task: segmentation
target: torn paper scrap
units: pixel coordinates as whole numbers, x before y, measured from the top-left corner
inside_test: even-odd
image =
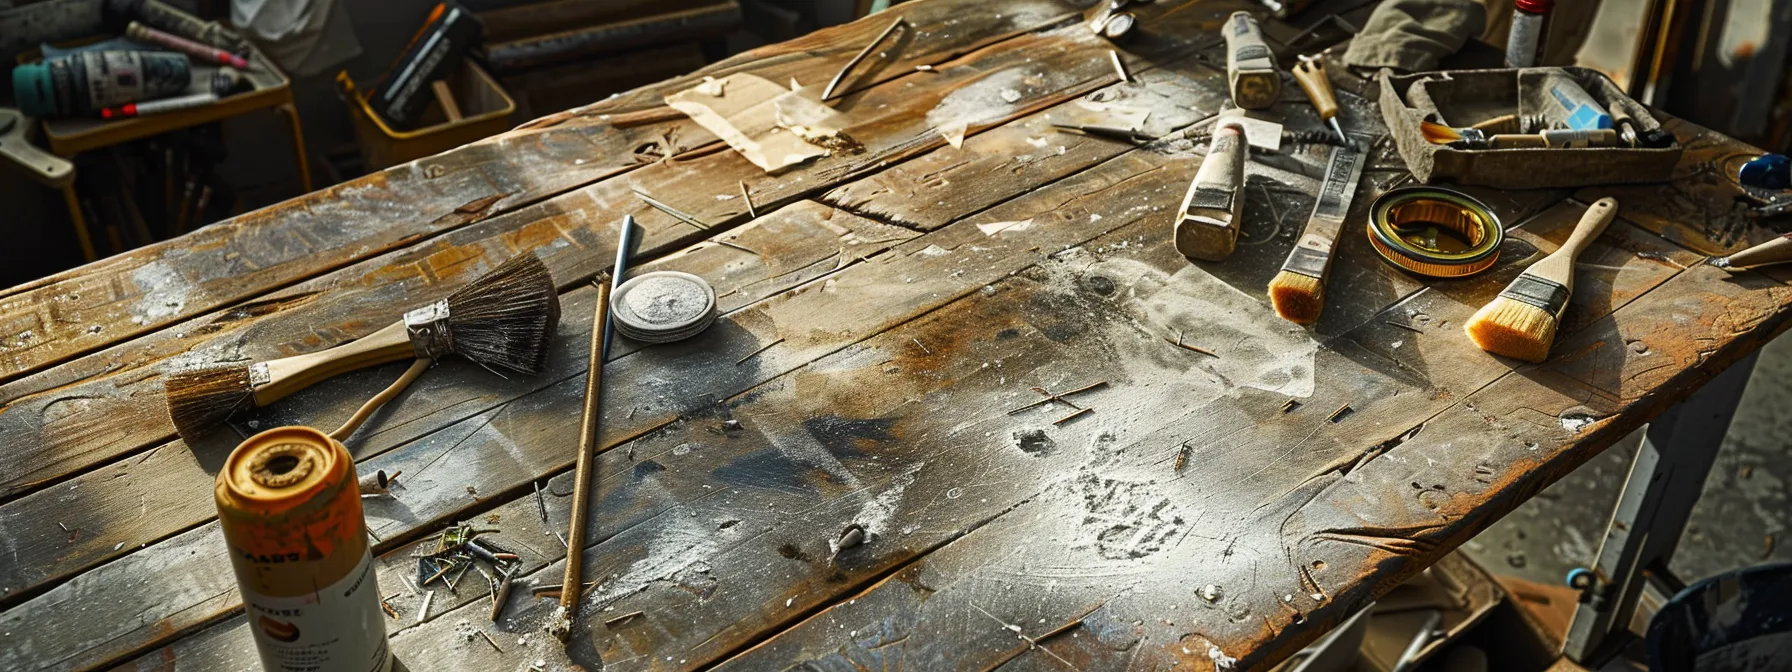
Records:
[[[687,115],[765,171],[774,173],[834,152],[852,153],[863,149],[842,131],[847,124],[844,115],[820,103],[814,95],[803,89],[792,91],[764,78],[749,74],[735,74],[719,80],[711,80],[667,97],[667,104]]]
[[[1241,126],[1248,145],[1272,152],[1279,150],[1283,125],[1276,120],[1234,109],[1220,113],[1218,123],[1233,122]]]

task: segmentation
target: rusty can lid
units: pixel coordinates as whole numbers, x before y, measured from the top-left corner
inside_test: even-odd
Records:
[[[666,343],[691,337],[707,328],[716,318],[716,296],[713,288],[701,278],[692,274],[670,271],[660,271],[642,274],[622,284],[611,298],[611,314],[617,332],[628,338],[649,343]]]

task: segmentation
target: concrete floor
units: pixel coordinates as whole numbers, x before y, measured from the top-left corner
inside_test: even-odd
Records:
[[[1781,337],[1764,349],[1670,567],[1686,582],[1732,569],[1773,561],[1792,561],[1792,506],[1787,485],[1792,482],[1792,415],[1783,411],[1792,407],[1792,337]],[[1614,447],[1544,491],[1464,546],[1470,555],[1490,571],[1558,585],[1572,568],[1588,565],[1596,552],[1634,454]]]

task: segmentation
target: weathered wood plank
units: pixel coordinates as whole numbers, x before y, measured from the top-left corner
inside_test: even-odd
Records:
[[[488,218],[638,166],[635,152],[667,129],[612,129],[600,112],[660,105],[659,98],[706,76],[749,71],[782,83],[793,77],[814,84],[829,77],[884,25],[884,18],[822,29],[800,40],[754,49],[687,77],[644,88],[599,104],[591,114],[564,124],[538,124],[210,226],[175,241],[166,241],[5,291],[0,302],[0,382],[88,353],[472,222]],[[915,3],[892,10],[916,27],[916,36],[887,67],[872,66],[853,79],[854,91],[912,74],[915,64],[945,61],[1001,41],[1063,22],[1073,9],[1056,0],[1024,0],[1001,12],[966,12],[954,2]],[[680,119],[672,131],[693,147],[715,139],[695,124]]]
[[[468,417],[512,397],[516,392],[538,389],[538,383],[526,378],[520,384],[508,385],[494,392],[462,388],[449,395],[445,402],[439,402],[425,389],[413,392],[411,397],[424,399],[421,404],[431,412],[392,418],[392,424],[407,431],[382,432],[369,437],[356,450],[363,457],[375,454],[432,429],[442,423]],[[206,507],[186,507],[183,515],[164,517],[137,523],[114,534],[132,538],[122,547],[100,543],[99,539],[88,540],[80,552],[65,548],[54,554],[54,560],[38,563],[49,566],[20,571],[39,582],[61,578],[103,559],[202,522],[210,517]],[[139,471],[136,482],[161,484],[160,497],[176,497],[175,492],[184,490],[190,495],[208,486],[209,480],[190,461],[173,466],[178,472]],[[322,399],[335,399],[335,404],[324,403],[324,409],[334,409],[333,415],[346,414],[353,404],[342,400],[364,397],[373,391],[363,379],[358,382],[324,386],[318,393]],[[299,415],[268,414],[260,422],[312,422],[319,409],[319,404],[296,400],[284,407],[300,409]],[[53,505],[54,500],[49,494],[40,495],[13,505],[11,517],[16,520],[31,520],[37,517],[35,512]],[[700,202],[691,211],[711,220],[738,216],[745,208],[738,204],[707,206]],[[108,528],[105,510],[89,509],[85,519],[69,521],[72,525]],[[575,259],[587,259],[594,253],[600,260],[609,254],[601,238],[597,243],[578,246]],[[222,441],[204,451],[212,453],[212,461],[220,460],[229,448],[229,441]],[[665,178],[667,183],[689,181],[692,170],[679,166],[676,177]],[[517,220],[541,216],[540,212],[521,212],[510,219]],[[610,182],[587,188],[586,192],[614,187]],[[642,174],[651,178],[661,168],[655,165]],[[590,201],[605,204],[611,199],[592,196]],[[871,254],[874,248],[855,250],[854,255]],[[316,317],[306,320],[294,320],[301,324],[316,324]],[[710,210],[701,208],[732,208],[712,215]],[[186,482],[186,489],[168,486]],[[495,222],[494,227],[501,229],[507,222]],[[128,498],[136,492],[127,490],[122,496]],[[560,201],[555,201],[534,209],[540,210]],[[172,448],[180,452],[184,447],[174,443]],[[1181,89],[1169,85],[1169,90],[1187,90],[1184,84]],[[846,263],[846,257],[838,257],[837,263]],[[244,427],[243,432],[253,431],[254,427]],[[550,267],[561,266],[550,259]],[[754,198],[765,198],[764,194],[756,194]],[[568,228],[563,221],[556,226]],[[560,212],[562,219],[570,213]],[[577,203],[586,204],[585,198]]]
[[[172,436],[159,408],[143,402],[159,384],[155,367],[173,357],[175,361],[272,356],[270,343],[301,352],[329,346],[384,325],[362,311],[375,302],[370,293],[408,297],[392,305],[414,305],[422,293],[381,274],[389,265],[409,263],[432,244],[447,258],[431,260],[437,266],[479,253],[469,249],[474,241],[504,245],[511,250],[528,247],[525,240],[502,240],[507,231],[556,213],[557,203],[599,200],[604,229],[623,212],[639,211],[644,221],[671,222],[665,215],[634,202],[627,189],[640,189],[715,227],[745,222],[745,204],[714,197],[738,194],[737,183],[745,181],[757,205],[772,208],[890,162],[895,162],[944,144],[924,110],[942,109],[976,133],[1111,83],[1113,71],[1088,57],[1097,39],[1073,27],[1015,38],[1013,49],[974,53],[917,80],[912,77],[858,94],[850,131],[866,146],[866,152],[824,158],[795,175],[767,176],[730,151],[689,160],[656,163],[618,180],[608,180],[546,203],[361,265],[266,298],[251,306],[279,308],[273,320],[251,308],[231,311],[110,350],[58,369],[54,379],[36,380],[14,391],[8,413],[0,413],[0,435],[18,439],[2,442],[23,465],[1,486],[0,497],[144,447]],[[568,230],[576,255],[603,243],[575,239],[590,229],[577,220],[553,223]],[[959,116],[954,96],[997,101],[977,108],[973,118]],[[363,304],[337,298],[336,287],[348,283],[377,286],[358,295]],[[136,422],[96,426],[93,411],[115,412]],[[1009,79],[1024,80],[1022,97],[1009,104],[998,92],[1011,89]],[[571,277],[580,277],[604,258],[591,254]],[[228,321],[238,339],[223,338],[215,324]],[[293,308],[330,312],[301,319]],[[243,335],[256,327],[270,331],[250,340]],[[416,271],[426,281],[439,270],[425,267]]]
[[[1178,444],[1176,435],[1134,444],[1142,455],[1120,448],[1101,473],[1101,489],[1075,482],[1049,489],[982,528],[906,567],[852,601],[842,602],[729,662],[743,670],[809,664],[823,670],[880,660],[983,666],[1034,653],[1003,624],[1015,624],[1034,636],[1080,620],[1072,632],[1124,652],[1128,662],[1213,668],[1219,655],[1235,659],[1242,670],[1267,666],[1322,631],[1301,624],[1334,622],[1419,569],[1671,403],[1664,395],[1627,404],[1551,372],[1555,361],[1535,370],[1511,373],[1389,441],[1378,455],[1300,480],[1300,470],[1270,469],[1271,483],[1291,491],[1261,500],[1247,470],[1262,462],[1194,453],[1186,479],[1167,473],[1162,461]],[[1711,357],[1675,369],[1686,385],[1709,376],[1785,328],[1792,290],[1769,283],[1741,289],[1715,269],[1699,267],[1677,275],[1656,289],[1664,298],[1718,292],[1723,300],[1664,302],[1683,311],[1676,315],[1649,296],[1620,308],[1611,319],[1629,329],[1691,329],[1693,340],[1712,340]],[[1106,539],[1166,539],[1166,552],[1116,556],[1102,553]],[[1204,449],[1257,455],[1255,446],[1276,446],[1247,438]],[[1177,423],[1183,436],[1200,438],[1205,424]],[[1587,339],[1611,331],[1602,325],[1581,332]],[[1216,586],[1211,602],[1198,595],[1204,585]],[[1068,530],[1063,520],[1096,521]],[[1285,459],[1314,463],[1297,450]],[[1280,433],[1276,422],[1253,433]]]
[[[1226,100],[1224,73],[1204,66],[1181,66],[1174,73],[1158,68],[1136,73],[1136,84],[1121,84],[1092,93],[1076,103],[1030,118],[1026,124],[1010,124],[966,139],[962,151],[935,151],[834,189],[820,199],[830,205],[892,223],[924,230],[935,230],[967,212],[975,212],[1134,148],[1132,143],[1053,130],[1052,123],[1112,125],[1118,114],[1147,114],[1139,130],[1150,137],[1162,136],[1218,111]]]
[[[66,578],[103,561],[214,518],[210,494],[217,466],[238,440],[263,428],[287,424],[331,424],[390,380],[394,366],[380,371],[341,377],[294,396],[289,402],[237,422],[235,432],[224,431],[194,447],[177,441],[81,475],[69,481],[0,506],[0,543],[8,545],[13,562],[0,569],[0,584],[9,594]],[[915,235],[896,227],[879,224],[808,202],[802,202],[768,214],[724,238],[757,254],[712,243],[700,244],[679,255],[647,264],[643,269],[688,271],[713,280],[722,307],[733,308],[806,282],[812,274],[831,269],[840,250],[867,256]],[[513,399],[572,378],[584,370],[585,325],[567,324],[555,342],[549,370],[540,376],[499,379],[463,363],[447,363],[422,379],[353,442],[356,458],[364,460]],[[614,254],[604,237],[580,245],[583,264]],[[643,248],[650,253],[669,237],[648,235]],[[631,353],[637,346],[624,340],[612,356]],[[662,223],[675,236],[685,227]],[[82,532],[65,534],[57,522]],[[559,255],[549,254],[548,262],[556,268]]]
[[[1026,240],[1027,246],[1072,244],[1136,219],[1151,211],[1146,203],[1127,203],[1102,230],[1041,226],[1030,235],[995,239],[951,257],[973,255],[990,263],[956,276],[921,273],[923,268],[938,268],[946,258],[919,250],[957,248],[964,242],[988,238],[973,225],[947,229],[904,245],[913,249],[848,266],[819,291],[780,295],[769,303],[735,313],[705,335],[702,357],[673,357],[691,346],[654,347],[613,363],[620,376],[640,376],[652,384],[624,387],[611,395],[607,445],[658,426],[844,346],[997,279],[1021,258],[1002,259],[1002,253]],[[450,426],[366,461],[366,469],[407,470],[406,508],[389,518],[376,504],[367,508],[373,534],[386,539],[477,503],[465,491],[470,485],[486,497],[502,494],[520,482],[569,463],[561,442],[550,440],[556,431],[570,432],[579,398],[579,381],[569,378],[547,389]],[[107,643],[107,648],[90,653],[96,662],[149,645],[203,621],[167,622],[145,616],[152,625]],[[91,571],[0,616],[0,625],[18,618],[45,624],[56,618],[57,596],[71,586],[107,580]],[[1068,200],[1109,189],[1143,172],[1157,172],[1158,165],[1138,161],[1104,164]],[[489,446],[496,441],[525,451],[515,456],[509,451],[465,451],[455,459],[480,460],[480,468],[426,469],[443,452],[461,446]],[[788,333],[786,342],[755,356],[742,367],[732,363],[785,331],[776,324],[802,324],[818,315],[831,316],[833,329]],[[220,547],[164,574],[171,577],[188,572],[214,573],[225,566]],[[581,315],[577,305],[589,292],[569,293],[566,315]],[[563,340],[578,341],[574,320],[562,324]],[[161,606],[152,613],[181,613],[181,605],[150,601]],[[887,283],[900,272],[923,276],[907,277],[894,292]],[[42,636],[55,636],[55,628],[33,628]],[[1035,199],[1035,209],[1055,204]],[[1157,189],[1166,193],[1176,188],[1167,183]]]
[[[895,251],[847,266],[824,282],[809,282],[806,291],[785,294],[727,317],[697,342],[648,349],[612,363],[614,380],[634,378],[643,382],[606,395],[606,446],[708,407],[720,400],[964,295],[1032,262],[1014,251],[1065,247],[1162,211],[1161,203],[1192,175],[1193,166],[1167,166],[1147,155],[1127,156],[1077,176],[1076,183],[1042,191],[985,217],[1002,217],[1020,213],[1041,218],[1041,225],[1024,231],[987,236],[972,221],[906,242]],[[573,431],[581,381],[568,379],[545,390],[459,423],[366,461],[363,468],[407,471],[404,509],[387,513],[375,502],[368,506],[370,528],[383,539],[476,504],[472,497],[501,496],[522,481],[570,463],[562,444],[551,437]],[[0,622],[14,618],[53,619],[54,615],[28,616],[42,609],[55,612],[56,595],[72,584],[106,580],[90,572],[7,613]],[[217,552],[188,559],[166,573],[217,572],[225,559]],[[427,468],[446,451],[461,446],[493,446],[494,442],[504,450],[462,451],[455,456],[457,468]],[[739,366],[733,362],[772,340],[774,332],[787,340]],[[140,646],[158,642],[170,625],[139,629]],[[827,315],[828,329],[802,329],[778,326],[804,324]],[[1138,197],[1122,201],[1100,198],[1118,187]],[[1107,213],[1098,228],[1083,225],[1090,212]],[[580,315],[575,292],[565,314]],[[963,267],[960,273],[941,273],[934,269]],[[1067,209],[1069,201],[1089,205]]]
[[[568,128],[521,141],[498,139],[395,168],[209,226],[175,240],[164,241],[70,271],[0,300],[0,380],[12,380],[76,356],[121,342],[475,222],[587,182],[636,169],[633,149],[652,138],[643,129]],[[702,131],[692,123],[682,122],[688,134]],[[520,143],[533,151],[518,151]]]

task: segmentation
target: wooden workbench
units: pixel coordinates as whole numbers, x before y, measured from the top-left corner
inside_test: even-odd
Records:
[[[394,498],[365,500],[397,654],[411,670],[662,668],[963,669],[1260,668],[1285,656],[1669,406],[1788,326],[1792,289],[1764,273],[1726,274],[1699,262],[1765,237],[1737,208],[1732,164],[1756,150],[1685,122],[1670,123],[1689,151],[1672,185],[1478,194],[1513,228],[1497,268],[1467,281],[1426,281],[1390,269],[1354,234],[1343,239],[1320,324],[1307,330],[1275,318],[1263,293],[1308,214],[1326,147],[1293,147],[1253,157],[1242,248],[1225,263],[1192,263],[1173,252],[1169,223],[1203,151],[1179,134],[1210,118],[1224,100],[1217,25],[1237,3],[1152,4],[1125,56],[1136,82],[1122,83],[1076,9],[1055,0],[921,0],[866,20],[734,57],[698,74],[745,72],[819,87],[898,13],[917,30],[850,80],[838,105],[864,149],[770,177],[661,102],[699,76],[662,83],[5,292],[0,308],[0,669],[254,669],[255,659],[211,501],[214,470],[241,437],[283,423],[331,427],[398,372],[400,364],[344,376],[245,417],[197,446],[178,441],[165,415],[159,378],[173,366],[307,353],[366,334],[525,250],[541,255],[563,290],[564,319],[547,374],[503,379],[462,361],[442,362],[349,442],[363,470],[404,471]],[[517,589],[494,625],[483,585],[419,596],[412,554],[447,523],[472,520],[524,555],[522,586],[559,583],[570,492],[595,275],[611,261],[620,219],[631,212],[645,228],[642,268],[690,271],[715,284],[724,318],[696,340],[646,348],[622,339],[608,364],[589,577],[597,580],[568,652],[539,630],[554,604]],[[1622,217],[1582,260],[1574,299],[1549,362],[1524,366],[1474,349],[1460,325],[1535,256],[1555,248],[1592,198],[1617,196]],[[1148,109],[1149,146],[1053,132],[1051,121],[1101,122],[1111,106]],[[1389,142],[1377,141],[1356,209],[1407,176]],[[1344,128],[1382,134],[1377,112],[1344,81]],[[1072,408],[1056,402],[1011,415],[1009,409],[1101,381],[1107,384],[1066,399],[1093,412],[1055,426]],[[1294,86],[1278,107],[1296,127],[1319,125]],[[829,543],[854,522],[871,533],[865,545],[834,552]],[[701,219],[703,230],[644,205],[635,189]],[[936,127],[966,124],[963,147],[950,147]]]

